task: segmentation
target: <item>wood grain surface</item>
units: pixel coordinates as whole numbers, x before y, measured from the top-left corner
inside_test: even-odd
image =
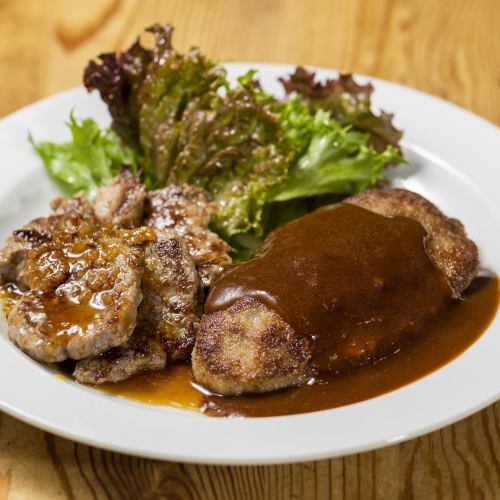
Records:
[[[79,84],[84,63],[99,52],[125,48],[145,26],[154,22],[171,22],[176,26],[175,45],[183,50],[194,44],[202,47],[209,56],[222,60],[263,61],[318,65],[369,74],[408,85],[452,101],[500,124],[500,0],[391,0],[369,1],[313,0],[188,0],[0,0],[0,116],[48,95]],[[500,402],[459,423],[410,442],[364,454],[317,462],[263,467],[222,467],[156,462],[98,450],[47,434],[0,413],[0,499],[108,498],[129,499],[285,499],[500,498]]]

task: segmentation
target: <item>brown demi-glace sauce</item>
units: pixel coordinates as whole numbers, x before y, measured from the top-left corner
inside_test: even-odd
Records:
[[[358,402],[381,395],[415,381],[441,367],[458,356],[479,338],[493,319],[498,309],[499,297],[499,284],[498,277],[478,277],[471,285],[464,296],[464,300],[456,303],[445,315],[429,326],[424,334],[415,338],[401,349],[398,353],[375,364],[361,367],[347,374],[339,376],[325,377],[314,384],[260,396],[243,396],[232,398],[213,396],[206,398],[203,409],[207,414],[219,415],[269,416],[301,413],[337,407]]]
[[[189,367],[181,366],[161,374],[144,375],[120,384],[107,385],[104,390],[151,402],[163,403],[175,393],[192,396],[190,407],[200,404],[201,411],[211,415],[229,415],[266,416],[299,413],[336,407],[368,399],[405,385],[433,371],[460,354],[478,338],[493,318],[498,306],[499,283],[496,277],[482,277],[475,280],[461,300],[453,300],[444,274],[432,264],[425,250],[426,232],[420,224],[408,218],[387,218],[354,206],[341,204],[315,213],[278,229],[259,250],[256,258],[229,271],[212,288],[205,305],[205,312],[222,311],[241,297],[253,296],[275,311],[313,344],[312,361],[317,371],[315,379],[303,387],[266,394],[229,397],[206,395],[202,397],[193,389]]]
[[[340,373],[392,354],[428,326],[429,321],[452,306],[452,293],[445,276],[429,259],[424,246],[427,233],[421,224],[412,219],[401,217],[386,217],[350,204],[342,203],[319,210],[276,229],[257,250],[256,257],[228,271],[212,287],[205,303],[205,313],[224,310],[243,297],[254,297],[279,314],[292,328],[295,333],[308,339],[312,349],[311,361],[318,374],[333,374]]]
[[[225,397],[203,394],[192,381],[191,369],[189,364],[174,365],[163,372],[144,374],[122,382],[104,385],[100,388],[109,393],[147,403],[172,406],[199,411],[212,416],[270,416],[294,414],[327,409],[354,403],[381,395],[415,381],[439,368],[458,356],[479,338],[495,316],[499,300],[499,282],[496,276],[476,278],[461,301],[456,303],[444,317],[432,324],[424,334],[414,339],[396,354],[373,365],[364,366],[344,375],[322,379],[311,385],[260,395]]]
[[[259,251],[258,257],[226,274],[210,292],[206,312],[222,309],[242,296],[252,295],[276,311],[300,333],[308,337],[313,345],[312,360],[318,374],[308,385],[267,394],[230,397],[203,394],[192,381],[189,365],[172,366],[163,372],[141,375],[123,382],[100,386],[103,391],[148,403],[169,405],[196,410],[215,416],[267,416],[300,413],[342,406],[375,397],[414,381],[437,369],[459,355],[481,335],[495,316],[499,299],[499,284],[496,275],[476,278],[461,300],[453,300],[443,274],[432,265],[424,249],[426,233],[418,223],[406,218],[386,218],[356,207],[342,205],[336,208],[319,211],[305,218],[309,225],[288,225],[278,229]]]

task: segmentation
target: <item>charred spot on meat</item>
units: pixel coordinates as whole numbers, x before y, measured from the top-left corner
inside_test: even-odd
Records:
[[[98,189],[93,203],[96,216],[100,223],[104,225],[111,225],[116,227],[131,228],[141,225],[144,207],[144,203],[146,195],[144,186],[140,179],[139,175],[134,175],[126,168],[122,168],[119,174],[108,184]]]

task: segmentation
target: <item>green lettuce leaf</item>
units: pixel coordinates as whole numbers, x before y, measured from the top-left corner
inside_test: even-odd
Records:
[[[183,56],[174,50],[171,43],[173,31],[172,26],[155,24],[146,30],[155,36],[155,46],[150,50],[145,48],[137,41],[127,50],[121,53],[109,53],[99,56],[98,61],[90,61],[84,72],[84,83],[89,91],[96,89],[107,104],[112,118],[112,127],[126,143],[135,147],[144,159],[143,166],[145,173],[155,178],[158,185],[164,185],[174,157],[178,131],[177,124],[191,100],[227,84],[224,69],[205,58],[196,47]]]
[[[302,105],[296,100],[290,100],[285,104],[281,114],[283,127],[288,138],[296,152],[296,157],[289,169],[287,179],[275,190],[271,200],[280,201],[330,194],[350,195],[373,186],[383,177],[385,164],[398,163],[403,160],[396,148],[388,145],[382,153],[378,153],[370,143],[370,136],[353,130],[349,127],[344,127],[331,117],[330,113],[320,109],[313,114],[306,106]]]
[[[84,82],[88,90],[97,90],[108,107],[112,118],[112,128],[124,143],[130,146],[139,157],[150,188],[173,183],[188,183],[204,187],[217,206],[211,226],[235,248],[239,256],[248,256],[262,238],[277,225],[310,212],[317,207],[375,185],[384,178],[384,166],[402,161],[398,144],[402,133],[392,126],[390,114],[374,114],[371,109],[372,85],[358,85],[349,74],[323,82],[316,81],[315,74],[302,68],[282,81],[288,96],[284,101],[262,91],[252,70],[240,77],[233,87],[228,84],[224,68],[207,59],[195,48],[182,55],[172,47],[173,27],[154,25],[146,30],[154,35],[154,46],[146,49],[138,40],[125,52],[104,54],[88,64],[84,74]],[[106,180],[116,167],[110,167],[101,174],[97,169],[61,168],[53,161],[50,169],[57,175],[79,172],[81,185],[98,185]],[[46,151],[40,150],[47,158],[55,157],[48,145]],[[60,164],[76,162],[60,157]],[[115,138],[109,131],[103,136]]]
[[[288,95],[295,94],[314,111],[319,110],[326,110],[331,112],[333,118],[343,125],[351,127],[359,131],[368,133],[372,144],[378,152],[383,152],[389,144],[399,150],[399,142],[402,136],[402,132],[394,127],[392,123],[393,115],[382,111],[378,116],[371,109],[371,95],[373,91],[373,87],[370,83],[363,85],[358,84],[353,78],[351,74],[340,74],[338,78],[328,79],[322,83],[316,80],[316,75],[302,67],[297,67],[294,73],[285,78],[280,79]]]
[[[146,174],[153,178],[157,187],[171,183],[187,183],[196,184],[206,189],[218,205],[212,226],[227,240],[236,234],[252,232],[258,235],[263,234],[262,215],[270,189],[282,182],[287,172],[290,155],[277,115],[271,109],[275,102],[275,98],[258,91],[252,71],[241,77],[236,88],[229,88],[224,68],[208,60],[196,48],[183,55],[175,51],[172,46],[173,27],[154,25],[147,30],[155,35],[155,46],[147,50],[138,41],[122,53],[108,53],[89,63],[84,73],[84,82],[88,90],[98,90],[103,100],[107,103],[112,119],[112,127],[126,143],[133,145],[143,159],[142,167]]]
[[[128,165],[134,173],[138,171],[138,156],[131,148],[122,145],[118,137],[112,130],[100,129],[96,122],[91,119],[77,120],[71,113],[68,124],[71,134],[71,140],[65,143],[37,142],[30,136],[30,141],[42,160],[50,176],[59,181],[68,194],[73,194],[82,190],[92,196],[96,189],[115,176],[122,165]]]
[[[290,152],[279,122],[279,117],[273,112],[272,107],[255,92],[253,83],[242,77],[237,87],[227,90],[223,96],[214,92],[190,103],[178,124],[176,151],[167,179],[170,183],[191,183],[205,188],[212,196],[217,205],[213,226],[225,238],[250,231],[259,236],[263,234],[262,215],[271,189],[281,183],[286,176],[290,157]]]

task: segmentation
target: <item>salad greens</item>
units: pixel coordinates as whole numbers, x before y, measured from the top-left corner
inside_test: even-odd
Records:
[[[384,166],[388,163],[401,160],[397,149],[389,144],[380,154],[371,144],[369,135],[355,130],[348,126],[344,126],[331,117],[331,113],[322,109],[313,112],[301,102],[296,99],[291,99],[284,104],[281,114],[281,124],[287,138],[294,149],[295,153],[286,178],[279,186],[272,198],[273,201],[283,201],[333,193],[346,195],[355,193],[375,184],[383,175]]]
[[[244,75],[232,87],[227,81],[225,69],[207,59],[195,48],[183,56],[172,48],[172,26],[155,25],[147,30],[155,36],[154,48],[146,48],[138,41],[123,53],[108,53],[89,63],[84,74],[84,82],[88,90],[97,90],[108,107],[112,118],[111,130],[100,130],[92,120],[76,121],[71,115],[69,124],[74,140],[65,144],[41,143],[35,145],[50,174],[63,182],[73,191],[83,189],[91,193],[116,173],[122,163],[130,163],[134,170],[141,169],[148,189],[172,183],[188,183],[204,187],[217,205],[212,227],[238,251],[241,258],[247,256],[267,232],[278,224],[304,214],[320,205],[360,191],[383,179],[385,166],[403,161],[398,146],[401,133],[392,126],[390,114],[375,115],[371,110],[371,85],[357,85],[350,75],[341,75],[338,79],[316,82],[314,74],[300,68],[282,82],[288,95],[287,99],[280,100],[262,90],[252,70]]]
[[[330,111],[332,117],[344,126],[350,126],[360,131],[369,133],[371,142],[378,152],[383,152],[388,145],[397,147],[403,133],[392,125],[393,114],[383,113],[376,115],[371,111],[371,96],[374,87],[369,83],[364,85],[358,85],[350,74],[341,74],[335,79],[328,79],[323,82],[315,81],[315,74],[299,66],[293,74],[286,78],[280,79],[288,95],[295,92],[308,105],[314,110],[323,110]]]
[[[71,141],[64,143],[42,142],[37,143],[31,136],[28,138],[43,161],[50,176],[59,181],[64,189],[71,195],[82,189],[92,195],[96,189],[117,175],[122,165],[128,165],[133,172],[139,172],[139,161],[136,152],[132,149],[122,144],[118,137],[112,130],[100,129],[96,122],[90,118],[78,121],[71,112],[68,124],[71,134]]]

